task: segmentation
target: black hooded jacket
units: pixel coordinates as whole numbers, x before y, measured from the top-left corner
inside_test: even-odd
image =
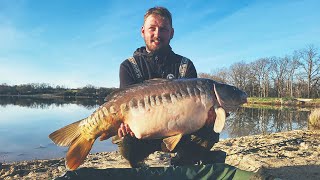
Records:
[[[127,59],[121,63],[120,68],[120,88],[126,87],[126,86],[142,82],[142,81],[155,78],[166,78],[173,75],[175,79],[176,78],[180,78],[179,68],[182,60],[183,56],[176,54],[172,51],[171,46],[161,51],[153,53],[148,53],[145,47],[138,48],[134,53],[133,56],[135,60],[142,75],[142,77],[140,80],[136,75],[132,63]],[[189,60],[186,72],[184,78],[197,78],[197,73],[192,61]]]

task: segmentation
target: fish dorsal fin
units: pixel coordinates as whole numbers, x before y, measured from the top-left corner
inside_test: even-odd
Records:
[[[130,85],[126,86],[126,87],[113,90],[110,94],[105,97],[104,101],[109,101],[113,99],[115,95],[120,93],[120,94],[124,92],[126,92],[126,90],[138,87],[145,86],[150,86],[148,85],[163,83],[173,81],[169,79],[155,78],[153,79],[151,79],[143,81],[143,82]]]
[[[178,135],[171,136],[164,139],[163,138],[163,143],[164,143],[167,149],[167,150],[172,151],[176,146],[182,137],[182,134],[176,134]]]
[[[159,78],[156,78],[152,79],[146,80],[142,83],[158,83],[171,81],[173,80],[167,79]]]
[[[214,132],[219,133],[221,132],[224,127],[226,118],[226,114],[225,110],[221,107],[215,109],[216,117],[214,125]]]

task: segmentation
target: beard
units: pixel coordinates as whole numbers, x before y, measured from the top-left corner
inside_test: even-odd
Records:
[[[146,47],[148,52],[152,53],[156,53],[161,52],[169,47],[169,43],[165,44],[163,42],[160,38],[159,42],[160,40],[160,44],[158,45],[154,45],[152,41],[148,40],[145,39],[145,41]]]

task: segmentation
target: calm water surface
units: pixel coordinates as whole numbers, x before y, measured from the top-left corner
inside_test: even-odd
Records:
[[[90,115],[102,102],[88,99],[77,100],[73,99],[61,99],[57,100],[49,99],[44,100],[40,99],[0,97],[0,162],[7,162],[38,159],[43,159],[64,157],[67,150],[67,147],[57,147],[47,136],[52,132],[66,125],[84,118]],[[226,125],[222,133],[220,138],[224,139],[257,134],[266,134],[274,132],[279,132],[307,128],[307,118],[310,112],[307,108],[303,112],[295,109],[284,109],[280,110],[256,108],[241,108],[236,112],[231,114],[227,119]],[[91,151],[92,153],[106,151],[113,151],[118,148],[108,140],[106,141],[96,141]]]

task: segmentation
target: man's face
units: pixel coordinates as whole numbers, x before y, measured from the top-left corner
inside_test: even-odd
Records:
[[[141,34],[144,39],[146,46],[148,52],[152,52],[157,51],[165,47],[169,46],[170,41],[172,38],[174,33],[174,29],[171,26],[169,21],[168,20],[156,15],[151,15],[146,18],[144,25],[141,30]]]

